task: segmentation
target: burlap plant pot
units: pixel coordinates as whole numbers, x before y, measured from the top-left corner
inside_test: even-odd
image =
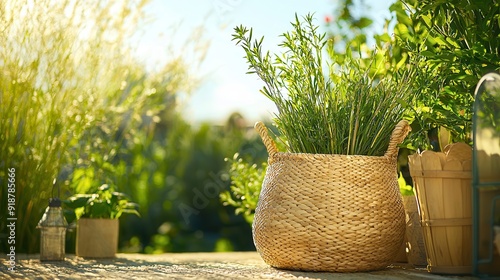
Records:
[[[275,144],[268,134],[267,129],[262,123],[257,123],[256,127],[269,153],[268,166],[256,210],[253,225],[253,237],[257,250],[266,263],[277,268],[296,270],[346,272],[378,270],[383,269],[394,260],[404,240],[405,232],[405,215],[401,196],[397,180],[397,162],[398,146],[410,131],[407,121],[401,121],[396,127],[391,135],[389,148],[384,156],[368,156],[296,153],[283,153],[277,151]]]
[[[76,255],[81,257],[90,258],[114,258],[116,254],[118,245],[119,225],[119,219],[104,219],[82,218],[78,220],[77,225]]]

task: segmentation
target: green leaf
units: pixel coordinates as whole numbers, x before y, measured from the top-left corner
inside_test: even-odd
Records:
[[[353,23],[353,26],[357,27],[361,29],[365,28],[371,25],[373,22],[374,21],[369,18],[365,17],[361,17],[360,19]]]
[[[436,57],[436,54],[434,52],[428,51],[423,51],[419,53],[421,54],[421,55],[428,58],[432,58]]]
[[[104,201],[94,201],[90,206],[90,212],[85,214],[92,218],[111,218],[111,208],[109,204]]]
[[[420,17],[422,21],[423,21],[428,29],[431,29],[433,25],[431,21],[431,20],[430,16],[426,15],[423,15]]]
[[[444,46],[450,45],[449,44],[443,36],[439,36],[439,35],[432,38],[437,42],[435,43],[437,43]]]
[[[396,35],[404,39],[409,37],[410,33],[408,27],[408,26],[401,24],[396,24],[395,28],[394,29]]]
[[[391,38],[388,33],[384,33],[380,35],[375,35],[374,37],[377,41],[382,42],[391,42],[392,39]]]
[[[75,169],[73,173],[73,180],[78,180],[84,176],[85,174],[85,169]]]
[[[121,199],[129,199],[129,196],[127,194],[120,192],[112,192],[112,196],[117,198],[118,200]]]
[[[446,37],[446,42],[450,44],[452,46],[456,48],[460,48],[460,46],[457,42],[456,40],[451,37]]]
[[[122,213],[123,212],[124,213],[133,214],[139,217],[141,216],[139,212],[135,209],[123,209]],[[119,218],[118,216],[117,218]]]
[[[89,202],[92,197],[92,195],[88,194],[78,194],[71,197],[67,200],[62,200],[63,205],[71,209],[75,209],[77,208],[84,207]]]

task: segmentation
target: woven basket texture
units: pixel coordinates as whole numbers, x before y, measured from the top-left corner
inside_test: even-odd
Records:
[[[409,128],[407,121],[401,121],[392,132],[389,148],[384,156],[334,155],[278,152],[275,144],[268,134],[267,129],[262,123],[258,122],[255,127],[261,136],[269,154],[269,164],[263,184],[252,227],[255,246],[265,262],[273,267],[294,270],[344,272],[369,271],[383,269],[393,261],[404,241],[405,231],[405,217],[402,199],[397,181],[397,161],[398,145],[407,135]]]

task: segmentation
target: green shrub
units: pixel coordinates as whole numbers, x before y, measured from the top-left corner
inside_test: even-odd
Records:
[[[421,1],[409,0],[395,3],[390,9],[398,15],[395,27],[395,33],[398,39],[396,43],[409,55],[410,59],[419,73],[419,77],[428,78],[415,80],[414,87],[421,92],[415,110],[410,116],[413,121],[413,131],[409,136],[414,148],[432,148],[440,151],[439,141],[430,142],[429,133],[442,127],[446,128],[451,134],[451,141],[471,143],[472,113],[473,93],[480,78],[487,73],[500,70],[500,23],[498,19],[500,12],[500,3],[493,1],[443,0],[433,1]]]

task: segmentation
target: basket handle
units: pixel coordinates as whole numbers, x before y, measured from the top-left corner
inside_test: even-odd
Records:
[[[407,135],[411,130],[411,128],[409,125],[408,121],[404,120],[401,120],[396,126],[393,131],[391,135],[389,145],[387,150],[384,156],[389,157],[397,157],[399,149],[398,145],[403,142],[403,141]]]
[[[273,159],[278,152],[278,150],[274,141],[270,136],[268,132],[268,130],[264,123],[260,122],[256,122],[256,123],[254,127],[257,131],[261,137],[264,144],[268,152],[269,156],[269,163],[271,163]]]

